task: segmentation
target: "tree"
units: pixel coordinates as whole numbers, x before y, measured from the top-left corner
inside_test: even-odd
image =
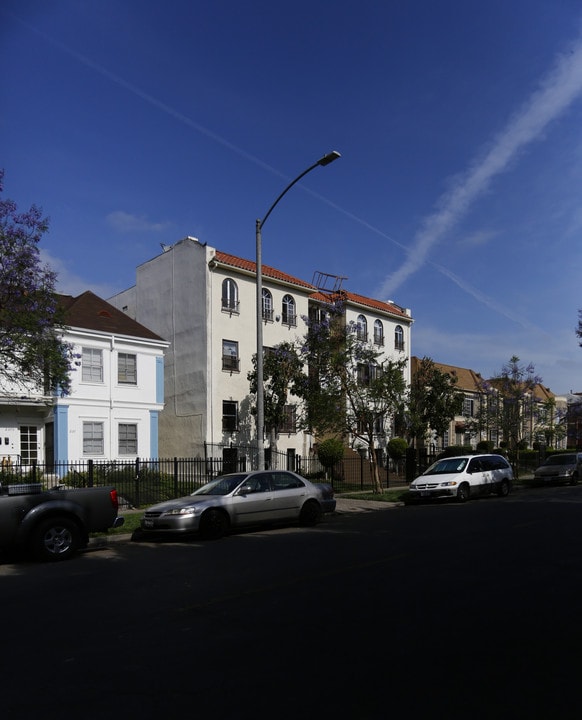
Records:
[[[332,469],[336,464],[342,460],[344,453],[344,445],[341,439],[335,437],[331,437],[322,441],[317,448],[317,455],[318,459],[325,469],[327,479],[328,470]]]
[[[382,431],[387,418],[395,414],[402,405],[406,388],[404,376],[405,361],[382,360],[382,353],[371,344],[358,338],[357,328],[354,322],[346,325],[342,302],[336,302],[329,305],[323,319],[305,318],[308,328],[301,351],[309,370],[301,386],[295,391],[303,397],[306,409],[305,422],[312,432],[322,434],[331,430],[361,441],[367,446],[370,459],[375,492],[382,492],[374,438]]]
[[[409,434],[415,447],[423,440],[429,430],[433,430],[437,437],[442,437],[448,429],[450,423],[456,415],[461,414],[463,405],[463,397],[456,389],[457,378],[450,374],[439,370],[431,358],[425,356],[419,363],[416,371],[412,377],[408,395],[407,412]]]
[[[578,325],[576,330],[576,334],[579,339],[581,340],[579,344],[582,348],[582,310],[579,310],[578,313],[579,318],[578,321]]]
[[[0,198],[0,378],[3,390],[9,393],[12,389],[34,386],[42,389],[47,394],[58,390],[65,395],[70,390],[70,347],[62,341],[63,316],[55,290],[56,275],[46,266],[41,266],[38,245],[41,238],[48,229],[48,221],[43,217],[40,209],[33,205],[27,212],[19,213],[15,201]],[[4,172],[0,170],[0,193],[2,193]]]
[[[524,409],[527,402],[532,402],[535,387],[542,382],[541,378],[535,374],[534,364],[520,365],[520,357],[512,356],[509,361],[502,368],[500,373],[490,380],[490,384],[500,396],[496,407],[498,428],[504,440],[508,443],[509,449],[517,451],[521,442],[524,438]]]
[[[405,457],[408,446],[408,444],[405,439],[398,437],[394,437],[389,440],[387,447],[387,451],[389,456],[395,464],[398,471],[400,461]]]
[[[263,366],[264,384],[264,415],[265,429],[270,437],[270,446],[272,451],[276,451],[277,435],[288,419],[289,394],[291,393],[303,371],[303,365],[293,344],[285,342],[265,351]],[[250,392],[256,396],[257,388],[256,355],[253,355],[253,370],[248,373],[247,377],[250,383]],[[256,405],[252,412],[256,415]]]

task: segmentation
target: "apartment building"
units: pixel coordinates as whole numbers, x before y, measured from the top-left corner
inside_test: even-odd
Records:
[[[468,368],[464,368],[444,363],[434,362],[436,369],[456,378],[455,390],[463,396],[462,412],[450,421],[449,428],[442,437],[437,437],[432,432],[426,440],[429,446],[436,450],[444,449],[450,445],[471,447],[475,449],[480,440],[490,441],[497,447],[505,439],[501,433],[502,422],[486,422],[479,432],[475,433],[472,421],[476,419],[487,402],[492,402],[485,390],[486,386],[498,401],[498,412],[502,413],[504,399],[500,391],[495,392],[496,379],[485,380],[480,373]],[[566,413],[566,399],[556,395],[542,384],[536,384],[530,392],[525,392],[520,402],[520,436],[530,449],[535,443],[548,444],[556,448],[566,448],[565,434],[558,431],[563,425],[562,421]],[[411,359],[411,369],[412,375],[416,373],[420,360],[414,355]]]
[[[252,359],[256,351],[256,262],[222,252],[189,236],[170,246],[164,246],[161,253],[136,269],[136,285],[109,299],[110,303],[171,342],[165,360],[165,407],[160,416],[160,454],[164,456],[195,457],[207,452],[228,454],[257,444],[247,373],[253,369]],[[315,282],[308,282],[263,264],[262,320],[264,348],[273,347],[285,341],[294,342],[305,335],[308,314],[329,301],[329,289],[317,282],[317,277],[329,277],[318,273]],[[409,310],[342,290],[347,323],[351,321],[382,351],[384,358],[409,358],[412,318]],[[276,450],[287,453],[288,457],[309,455],[314,439],[295,425],[294,399],[290,397],[287,425],[279,430]]]

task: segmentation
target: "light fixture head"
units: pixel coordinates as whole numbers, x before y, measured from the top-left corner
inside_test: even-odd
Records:
[[[319,161],[318,159],[317,164],[321,166],[325,166],[329,164],[335,160],[341,157],[340,153],[336,151],[332,151],[324,155]]]

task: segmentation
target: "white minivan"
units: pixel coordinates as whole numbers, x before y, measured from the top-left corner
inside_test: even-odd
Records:
[[[492,454],[478,454],[443,458],[437,461],[411,483],[409,487],[411,501],[417,499],[442,498],[453,497],[462,502],[474,496],[495,493],[503,497],[508,495],[511,490],[513,478],[512,468],[503,456]]]

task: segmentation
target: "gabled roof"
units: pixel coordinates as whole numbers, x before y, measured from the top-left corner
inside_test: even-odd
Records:
[[[500,383],[500,380],[495,378],[485,381],[481,374],[470,369],[454,366],[433,361],[436,368],[442,372],[455,376],[457,380],[456,388],[470,392],[483,392],[482,384],[485,382],[490,385],[494,386]],[[540,384],[536,384],[533,389],[533,395],[537,401],[547,401],[556,397],[554,393],[548,388]],[[412,355],[411,360],[411,373],[414,374],[420,361],[418,357]]]
[[[469,392],[482,392],[482,387],[483,379],[479,372],[469,369],[433,361],[434,365],[440,372],[445,373],[457,378],[456,389],[463,390]],[[416,372],[420,363],[420,359],[415,356],[411,356],[411,373],[413,376]]]
[[[267,265],[262,264],[262,275],[309,290],[315,290],[315,286],[309,283]],[[219,263],[250,272],[256,274],[256,262],[248,260],[217,250],[214,259]]]
[[[66,326],[79,329],[93,330],[109,334],[120,335],[144,339],[163,341],[162,338],[90,291],[87,291],[76,297],[65,295],[58,295],[58,301],[64,312]]]

